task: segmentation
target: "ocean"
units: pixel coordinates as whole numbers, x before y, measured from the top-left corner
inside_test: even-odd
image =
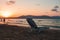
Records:
[[[53,26],[59,26],[60,28],[60,19],[33,19],[37,26],[37,27],[41,27],[48,26],[48,27]],[[26,20],[27,19],[6,19],[5,23],[9,25],[14,25],[19,26],[30,27],[30,26]]]

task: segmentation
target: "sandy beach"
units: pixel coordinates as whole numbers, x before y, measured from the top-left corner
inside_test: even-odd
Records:
[[[41,32],[31,31],[30,30],[32,29],[28,28],[19,26],[13,26],[4,24],[0,24],[0,40],[60,40],[60,30],[46,30]]]

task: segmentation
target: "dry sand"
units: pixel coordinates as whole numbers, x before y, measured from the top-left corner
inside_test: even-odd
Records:
[[[29,31],[32,29],[29,28],[21,27],[8,25],[3,24],[1,25],[0,26],[0,40],[60,40],[60,30],[45,30],[41,32],[33,31]]]

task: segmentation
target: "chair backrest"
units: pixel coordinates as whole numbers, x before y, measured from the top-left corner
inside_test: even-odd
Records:
[[[33,20],[32,18],[28,18],[26,19],[29,24],[31,27],[32,28],[38,29],[36,28],[38,28],[36,24]]]

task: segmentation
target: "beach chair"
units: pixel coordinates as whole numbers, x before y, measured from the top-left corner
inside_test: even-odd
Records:
[[[46,27],[37,27],[37,26],[33,19],[32,18],[28,18],[26,19],[28,23],[31,27],[32,31],[35,30],[35,31],[39,31],[39,32],[49,29]]]
[[[35,22],[34,22],[32,18],[27,18],[27,20],[28,24],[32,27],[30,28],[35,28],[36,30],[37,26]]]

